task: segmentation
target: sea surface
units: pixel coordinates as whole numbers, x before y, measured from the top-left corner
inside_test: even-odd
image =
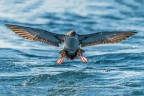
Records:
[[[144,0],[0,0],[0,96],[144,96]],[[121,42],[114,44],[97,45],[97,46],[83,48],[85,51],[84,56],[88,57],[89,63],[82,63],[80,59],[71,60],[67,60],[61,65],[57,65],[56,62],[60,56],[58,53],[62,48],[62,46],[58,48],[38,42],[31,41],[22,39],[3,24],[12,24],[44,29],[52,32],[64,34],[68,31],[75,30],[79,34],[92,33],[104,31],[104,32],[111,31],[135,31],[139,33]]]

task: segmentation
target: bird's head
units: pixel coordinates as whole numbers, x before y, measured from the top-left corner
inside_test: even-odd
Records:
[[[65,35],[72,37],[78,37],[78,34],[73,30],[71,31],[70,31]]]

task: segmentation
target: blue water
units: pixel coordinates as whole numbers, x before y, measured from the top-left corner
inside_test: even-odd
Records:
[[[144,0],[0,0],[0,96],[144,96],[144,28]],[[82,63],[80,59],[78,59],[71,61],[66,60],[62,65],[57,65],[56,62],[59,57],[58,51],[63,47],[58,48],[48,45],[36,42],[25,40],[18,36],[4,25],[5,23],[29,26],[30,27],[35,27],[51,31],[57,33],[65,33],[71,30],[76,30],[80,34],[88,33],[92,33],[100,31],[110,31],[119,30],[123,31],[128,30],[133,31],[137,31],[138,33],[130,38],[121,42],[114,44],[99,45],[92,47],[84,47],[85,52],[84,55],[89,59],[89,63]]]

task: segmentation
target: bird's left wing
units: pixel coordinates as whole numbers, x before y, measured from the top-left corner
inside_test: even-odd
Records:
[[[135,34],[137,32],[100,32],[96,33],[83,35],[79,35],[79,38],[81,47],[90,46],[101,44],[110,43],[115,43],[125,39]]]
[[[49,32],[48,31],[36,28],[25,27],[23,26],[14,25],[6,24],[7,28],[8,27],[17,34],[25,39],[37,41],[48,44],[59,47],[59,44],[63,42],[64,35],[55,33]]]

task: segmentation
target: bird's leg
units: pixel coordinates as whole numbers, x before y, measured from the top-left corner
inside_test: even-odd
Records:
[[[58,59],[57,64],[62,64],[64,60],[64,57],[60,57],[62,58]]]
[[[58,53],[62,56],[59,60],[58,58],[57,64],[62,64],[64,60],[66,52],[65,54],[65,50],[62,50]]]
[[[82,62],[87,63],[88,62],[87,58],[81,55],[80,58],[82,61]]]
[[[87,58],[81,55],[85,52],[83,51],[85,50],[79,49],[77,51],[77,57],[81,57],[79,58],[83,61],[81,62],[86,62],[84,63],[88,62]]]

